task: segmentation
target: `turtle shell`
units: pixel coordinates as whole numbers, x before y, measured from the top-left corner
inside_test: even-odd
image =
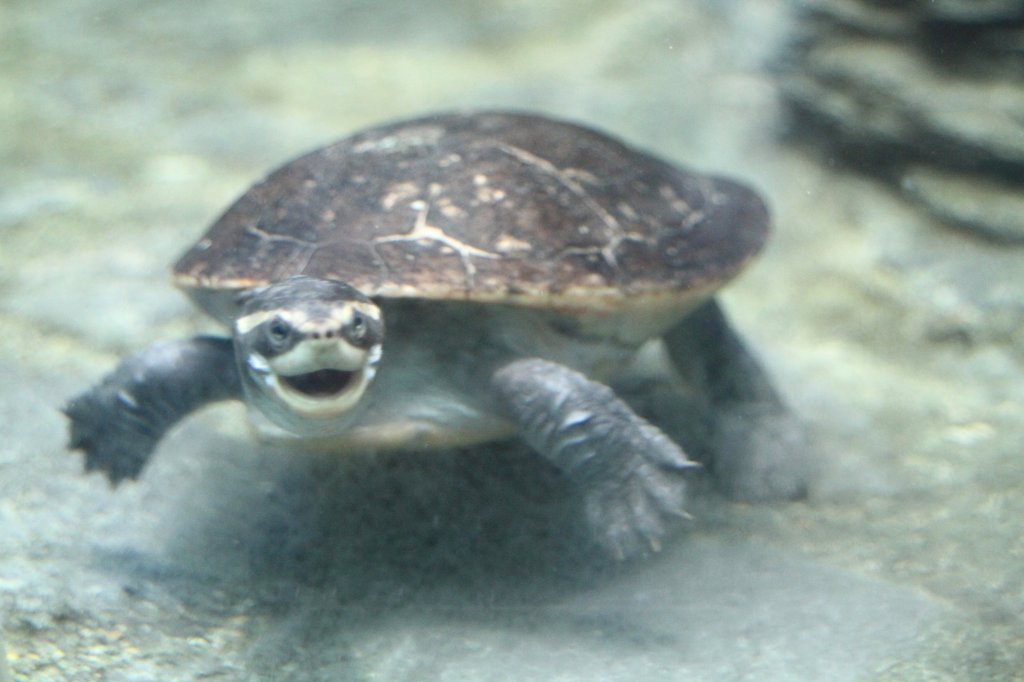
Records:
[[[771,221],[764,203],[752,190],[731,180],[685,171],[588,128],[539,116],[496,112],[438,114],[368,130],[310,153],[280,167],[244,194],[174,266],[175,281],[212,312],[215,293],[261,286],[297,274],[346,281],[369,296],[498,302],[583,312],[663,305],[670,300],[703,299],[742,269],[764,245]]]

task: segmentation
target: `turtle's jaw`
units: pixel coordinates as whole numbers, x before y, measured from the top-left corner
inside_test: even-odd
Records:
[[[300,419],[331,420],[344,416],[356,406],[372,381],[381,353],[380,345],[364,349],[356,348],[339,339],[333,342],[315,341],[301,342],[286,354],[269,359],[252,352],[248,363],[250,371],[272,399]]]
[[[329,345],[321,345],[314,341],[307,341],[286,354],[270,361],[272,388],[279,400],[299,415],[317,418],[330,418],[342,416],[352,410],[362,397],[372,380],[381,354],[380,345],[365,349],[354,348],[341,340]]]

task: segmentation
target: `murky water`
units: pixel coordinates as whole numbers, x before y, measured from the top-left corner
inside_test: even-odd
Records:
[[[804,13],[784,2],[358,2],[70,3],[44,0],[0,5],[0,373],[0,631],[15,680],[109,679],[463,680],[1023,679],[1024,661],[1024,303],[1024,255],[1020,203],[1024,146],[1021,12],[1014,3],[923,2],[895,8],[838,0]],[[765,256],[722,296],[731,316],[774,374],[777,386],[815,435],[821,463],[807,501],[757,506],[730,502],[699,483],[690,509],[695,519],[654,558],[621,566],[582,547],[563,481],[510,445],[475,453],[335,458],[256,443],[238,406],[215,406],[173,431],[140,481],[113,489],[66,451],[62,403],[147,342],[216,329],[168,284],[168,266],[228,203],[275,164],[365,126],[435,110],[467,107],[527,109],[589,123],[681,164],[745,178],[772,204],[777,229]]]

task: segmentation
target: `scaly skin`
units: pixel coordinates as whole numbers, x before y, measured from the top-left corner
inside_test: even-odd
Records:
[[[597,541],[619,559],[658,550],[666,533],[665,520],[685,517],[685,471],[697,467],[672,440],[633,412],[611,389],[559,364],[534,358],[515,361],[497,370],[491,383],[502,404],[519,427],[522,438],[576,482],[584,498],[586,518]]]
[[[63,411],[71,419],[69,448],[84,450],[86,470],[101,470],[114,485],[126,478],[137,478],[163,435],[180,419],[210,402],[241,398],[241,388],[231,340],[212,337],[196,337],[191,339],[157,343],[124,361],[99,384],[69,401]]]

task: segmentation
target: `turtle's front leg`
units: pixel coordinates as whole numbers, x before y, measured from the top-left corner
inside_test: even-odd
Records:
[[[86,470],[101,469],[112,483],[138,476],[164,433],[184,416],[210,402],[241,398],[242,391],[231,340],[211,337],[197,337],[187,340],[158,343],[125,360],[96,386],[70,400],[63,411],[70,419],[69,448],[84,450]]]
[[[611,389],[561,365],[543,359],[523,359],[505,365],[494,374],[492,384],[502,406],[518,426],[522,438],[569,476],[583,491],[586,516],[597,540],[616,557],[623,558],[659,548],[666,518],[684,518],[685,470],[698,465],[690,461],[679,447],[663,433],[634,413]]]

